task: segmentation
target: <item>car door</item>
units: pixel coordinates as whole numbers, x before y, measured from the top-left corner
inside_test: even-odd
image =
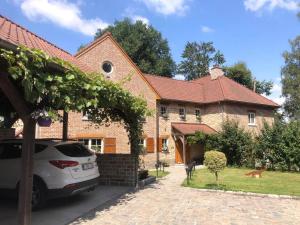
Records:
[[[20,176],[21,158],[21,150],[22,146],[21,143],[0,143],[0,188],[9,189],[13,189],[15,188]]]

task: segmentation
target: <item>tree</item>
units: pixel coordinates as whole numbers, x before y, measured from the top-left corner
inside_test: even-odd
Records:
[[[178,66],[178,72],[184,75],[186,80],[192,80],[209,74],[209,67],[212,66],[212,63],[219,65],[225,64],[225,59],[223,54],[219,51],[215,49],[212,42],[199,42],[201,43],[193,42],[188,42],[185,47],[185,49],[182,55],[183,59]]]
[[[204,156],[204,164],[210,172],[214,173],[216,178],[216,182],[218,182],[218,173],[223,170],[226,166],[227,160],[225,154],[221,152],[217,151],[207,151]]]
[[[172,58],[170,53],[170,49],[167,40],[163,38],[160,32],[156,30],[153,26],[147,25],[141,21],[137,21],[134,23],[128,18],[126,18],[122,21],[117,21],[112,25],[104,29],[98,29],[94,39],[101,37],[105,32],[110,32],[116,40],[127,53],[130,57],[137,65],[141,70],[142,72],[152,74],[169,77],[173,77],[176,68],[175,63]]]
[[[223,68],[226,76],[241,84],[245,86],[251,90],[254,90],[254,83],[255,85],[255,91],[260,94],[264,94],[269,95],[271,94],[271,90],[273,86],[273,84],[271,81],[267,81],[263,80],[264,81],[258,81],[253,77],[252,73],[245,63],[243,62],[237,62],[237,63],[231,66],[225,67]]]
[[[291,48],[290,52],[286,51],[283,53],[284,61],[285,59],[285,64],[281,71],[282,79],[282,94],[285,98],[284,107],[285,112],[288,117],[293,119],[300,120],[300,91],[299,93],[300,85],[300,35],[294,39],[295,40],[290,41]]]

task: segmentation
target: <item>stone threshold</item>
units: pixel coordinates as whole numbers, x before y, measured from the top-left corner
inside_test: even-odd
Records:
[[[300,196],[283,195],[271,194],[255,193],[251,192],[235,191],[218,190],[208,189],[204,189],[188,187],[184,187],[184,188],[188,188],[199,191],[204,192],[213,192],[220,193],[231,194],[243,196],[249,196],[265,198],[269,198],[284,199],[289,199],[300,200]]]

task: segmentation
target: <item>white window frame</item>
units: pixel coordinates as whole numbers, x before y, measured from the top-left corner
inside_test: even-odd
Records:
[[[185,107],[179,107],[179,116],[181,120],[185,120],[186,118],[186,111]],[[183,110],[183,114],[181,114],[181,110]]]
[[[197,121],[201,121],[201,110],[199,108],[195,108],[195,116]],[[199,113],[199,115],[197,115],[197,110]]]
[[[139,145],[145,147],[146,147],[146,138],[141,138],[139,141]],[[144,143],[141,143],[141,139],[143,142]]]
[[[256,113],[254,112],[248,112],[248,125],[251,126],[255,126],[256,124]]]
[[[82,120],[85,121],[90,121],[91,119],[90,120],[88,111],[83,111],[82,114]]]
[[[161,139],[162,143],[162,152],[166,147],[166,151],[170,150],[169,149],[169,139],[167,138],[163,138]]]
[[[104,139],[102,138],[79,138],[79,142],[82,142],[84,140],[88,140],[88,144],[87,146],[85,145],[87,147],[91,150],[97,153],[99,153],[103,154],[104,152]],[[93,144],[92,146],[92,140],[101,140],[100,151],[100,152],[93,150],[92,148]]]
[[[168,117],[167,106],[163,105],[160,105],[160,116],[165,117],[163,118],[167,118]],[[162,108],[164,108],[165,112],[163,114],[162,111],[163,111]]]

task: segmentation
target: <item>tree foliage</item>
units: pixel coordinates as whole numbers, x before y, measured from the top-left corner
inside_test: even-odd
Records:
[[[213,46],[213,42],[199,42],[201,43],[193,42],[188,42],[185,47],[182,57],[183,59],[178,66],[178,73],[183,74],[186,80],[192,80],[209,74],[209,68],[212,64],[216,64],[221,65],[225,63],[225,59],[223,54]]]
[[[142,72],[152,74],[163,76],[172,77],[175,71],[175,64],[171,56],[168,41],[162,37],[161,33],[152,26],[151,25],[147,25],[141,21],[137,21],[134,23],[128,18],[126,18],[122,21],[118,21],[104,29],[99,29],[96,34],[94,38],[99,38],[106,32],[110,32],[116,40],[127,53],[130,57],[138,66]]]
[[[88,111],[94,123],[99,124],[111,121],[120,121],[124,123],[125,128],[128,132],[132,150],[139,150],[138,141],[142,131],[142,121],[145,116],[149,114],[146,103],[143,99],[133,96],[129,92],[122,89],[121,85],[107,80],[100,74],[95,73],[91,74],[84,73],[72,65],[58,58],[50,57],[41,50],[34,50],[23,47],[19,47],[16,52],[0,49],[0,57],[3,67],[11,75],[11,79],[22,93],[32,112],[41,109],[58,114],[58,110],[73,111],[81,112],[82,111]],[[0,112],[3,108],[7,107],[1,107]]]
[[[255,90],[257,93],[262,94],[270,95],[271,94],[271,90],[273,86],[273,82],[264,80],[262,81],[258,81],[253,77],[252,73],[245,63],[243,62],[239,62],[231,66],[225,67],[224,68],[224,69],[226,76],[243,85],[252,90],[254,89],[254,82],[256,87]]]
[[[210,172],[214,173],[216,178],[216,181],[218,181],[218,173],[224,169],[225,169],[227,161],[225,154],[221,152],[217,151],[206,151],[204,157],[204,164]]]
[[[285,98],[284,109],[287,116],[291,118],[299,120],[300,118],[300,91],[299,93],[300,87],[300,35],[294,39],[295,40],[290,41],[291,49],[288,53],[288,51],[284,52],[283,56],[285,61],[285,64],[281,71],[282,77],[282,94]]]
[[[269,124],[265,123],[261,133],[257,140],[256,157],[264,162],[267,162],[268,167],[276,170],[289,171],[294,170],[299,171],[300,167],[300,121],[292,121],[287,123],[277,119],[271,127]]]

